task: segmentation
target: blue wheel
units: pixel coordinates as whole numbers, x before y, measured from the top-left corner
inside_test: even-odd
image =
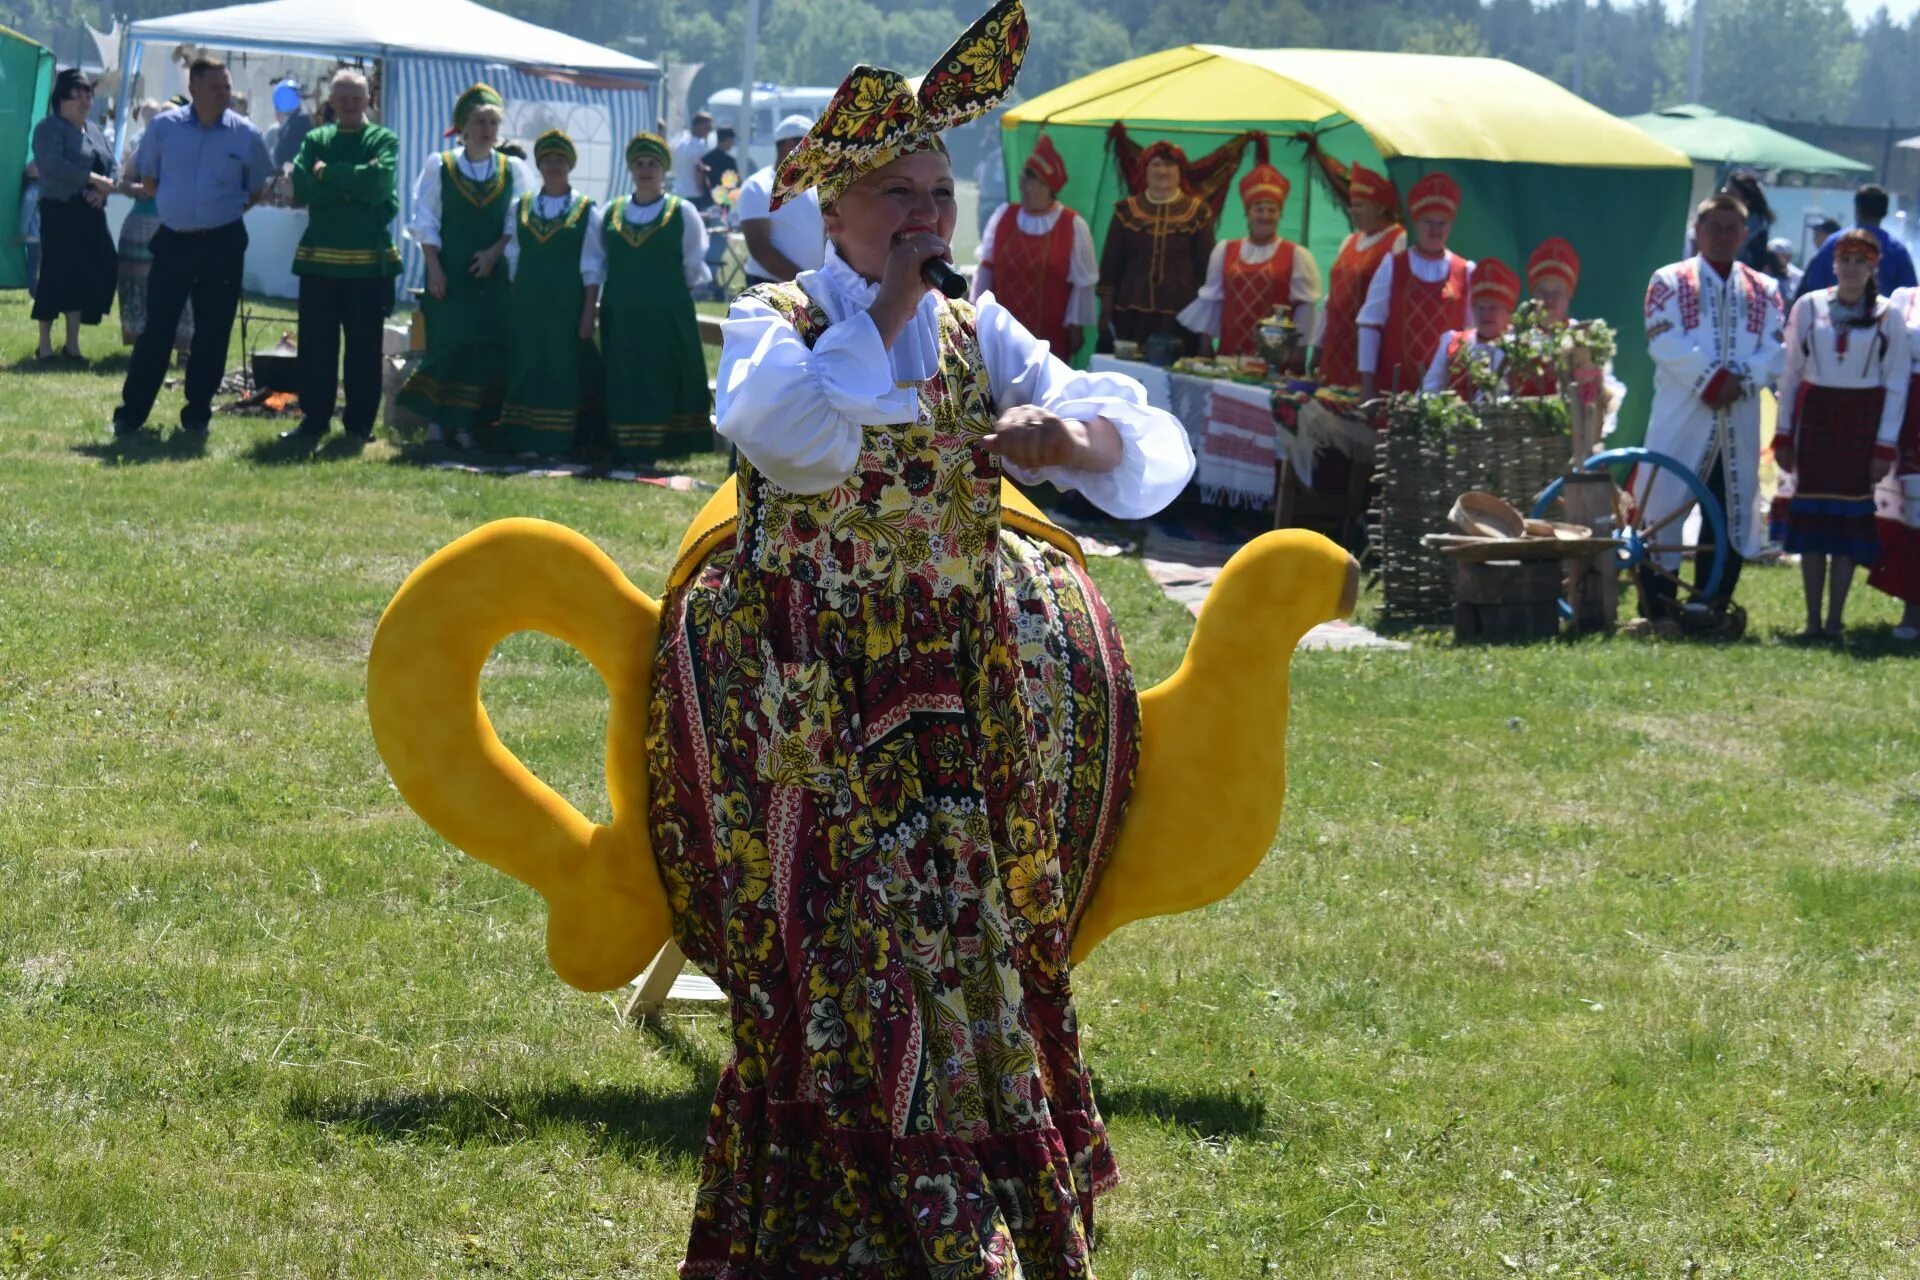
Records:
[[[1684,592],[1715,600],[1726,568],[1729,549],[1726,514],[1721,504],[1691,469],[1669,456],[1642,448],[1624,448],[1602,452],[1586,459],[1582,468],[1589,471],[1634,468],[1630,487],[1631,521],[1617,533],[1625,543],[1616,554],[1621,569],[1636,570],[1643,566],[1675,583]],[[1698,504],[1707,530],[1712,535],[1711,558],[1704,585],[1697,591],[1683,583],[1678,574],[1660,565],[1659,556],[1676,554],[1686,558],[1698,558],[1703,548],[1686,545],[1680,526],[1693,505]],[[1665,471],[1684,486],[1686,496],[1670,509],[1656,514],[1647,509],[1658,474]],[[1539,519],[1561,495],[1565,480],[1556,478],[1536,499],[1531,515]]]

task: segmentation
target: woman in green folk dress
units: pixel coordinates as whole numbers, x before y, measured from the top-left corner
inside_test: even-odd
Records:
[[[663,138],[643,131],[625,148],[635,194],[612,201],[604,221],[606,280],[601,310],[602,350],[606,366],[606,418],[615,456],[624,463],[708,449],[712,440],[710,392],[690,289],[711,279],[705,260],[708,237],[699,215],[689,204],[663,190],[672,155]]]
[[[599,366],[592,344],[598,299],[605,272],[601,213],[590,198],[574,190],[569,181],[578,156],[570,137],[556,128],[540,136],[532,154],[542,183],[538,192],[523,192],[515,202],[505,251],[512,285],[507,393],[501,416],[503,445],[508,451],[552,455],[566,452],[575,445],[583,407],[583,393]]]
[[[501,96],[488,85],[475,84],[457,100],[453,122],[463,145],[432,156],[415,183],[408,234],[421,246],[426,263],[426,290],[422,299],[426,328],[426,352],[398,395],[398,402],[428,419],[427,444],[439,444],[449,431],[460,448],[471,448],[479,436],[491,442],[505,394],[510,286],[506,272],[497,269],[507,243],[508,219],[519,193],[535,186],[524,165],[496,148],[503,113]]]

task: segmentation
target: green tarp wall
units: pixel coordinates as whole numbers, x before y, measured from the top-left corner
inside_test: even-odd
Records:
[[[53,56],[49,50],[9,29],[0,26],[0,288],[24,288],[27,282],[24,245],[18,242],[20,203],[25,167],[29,159],[32,128],[44,113],[53,78]]]

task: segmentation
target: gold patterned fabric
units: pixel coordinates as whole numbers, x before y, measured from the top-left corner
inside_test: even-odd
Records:
[[[1014,86],[1029,38],[1028,22],[1020,0],[1001,0],[969,28],[927,72],[917,85],[899,72],[861,64],[850,72],[819,119],[778,170],[771,200],[772,209],[812,188],[818,188],[822,204],[830,204],[861,176],[904,156],[936,148],[940,133],[978,118],[1000,103]]]

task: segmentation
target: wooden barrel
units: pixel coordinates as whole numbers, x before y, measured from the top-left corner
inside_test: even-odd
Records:
[[[1563,588],[1563,566],[1560,560],[1545,559],[1528,561],[1456,562],[1454,625],[1456,641],[1524,641],[1553,638],[1560,633],[1560,601]]]

